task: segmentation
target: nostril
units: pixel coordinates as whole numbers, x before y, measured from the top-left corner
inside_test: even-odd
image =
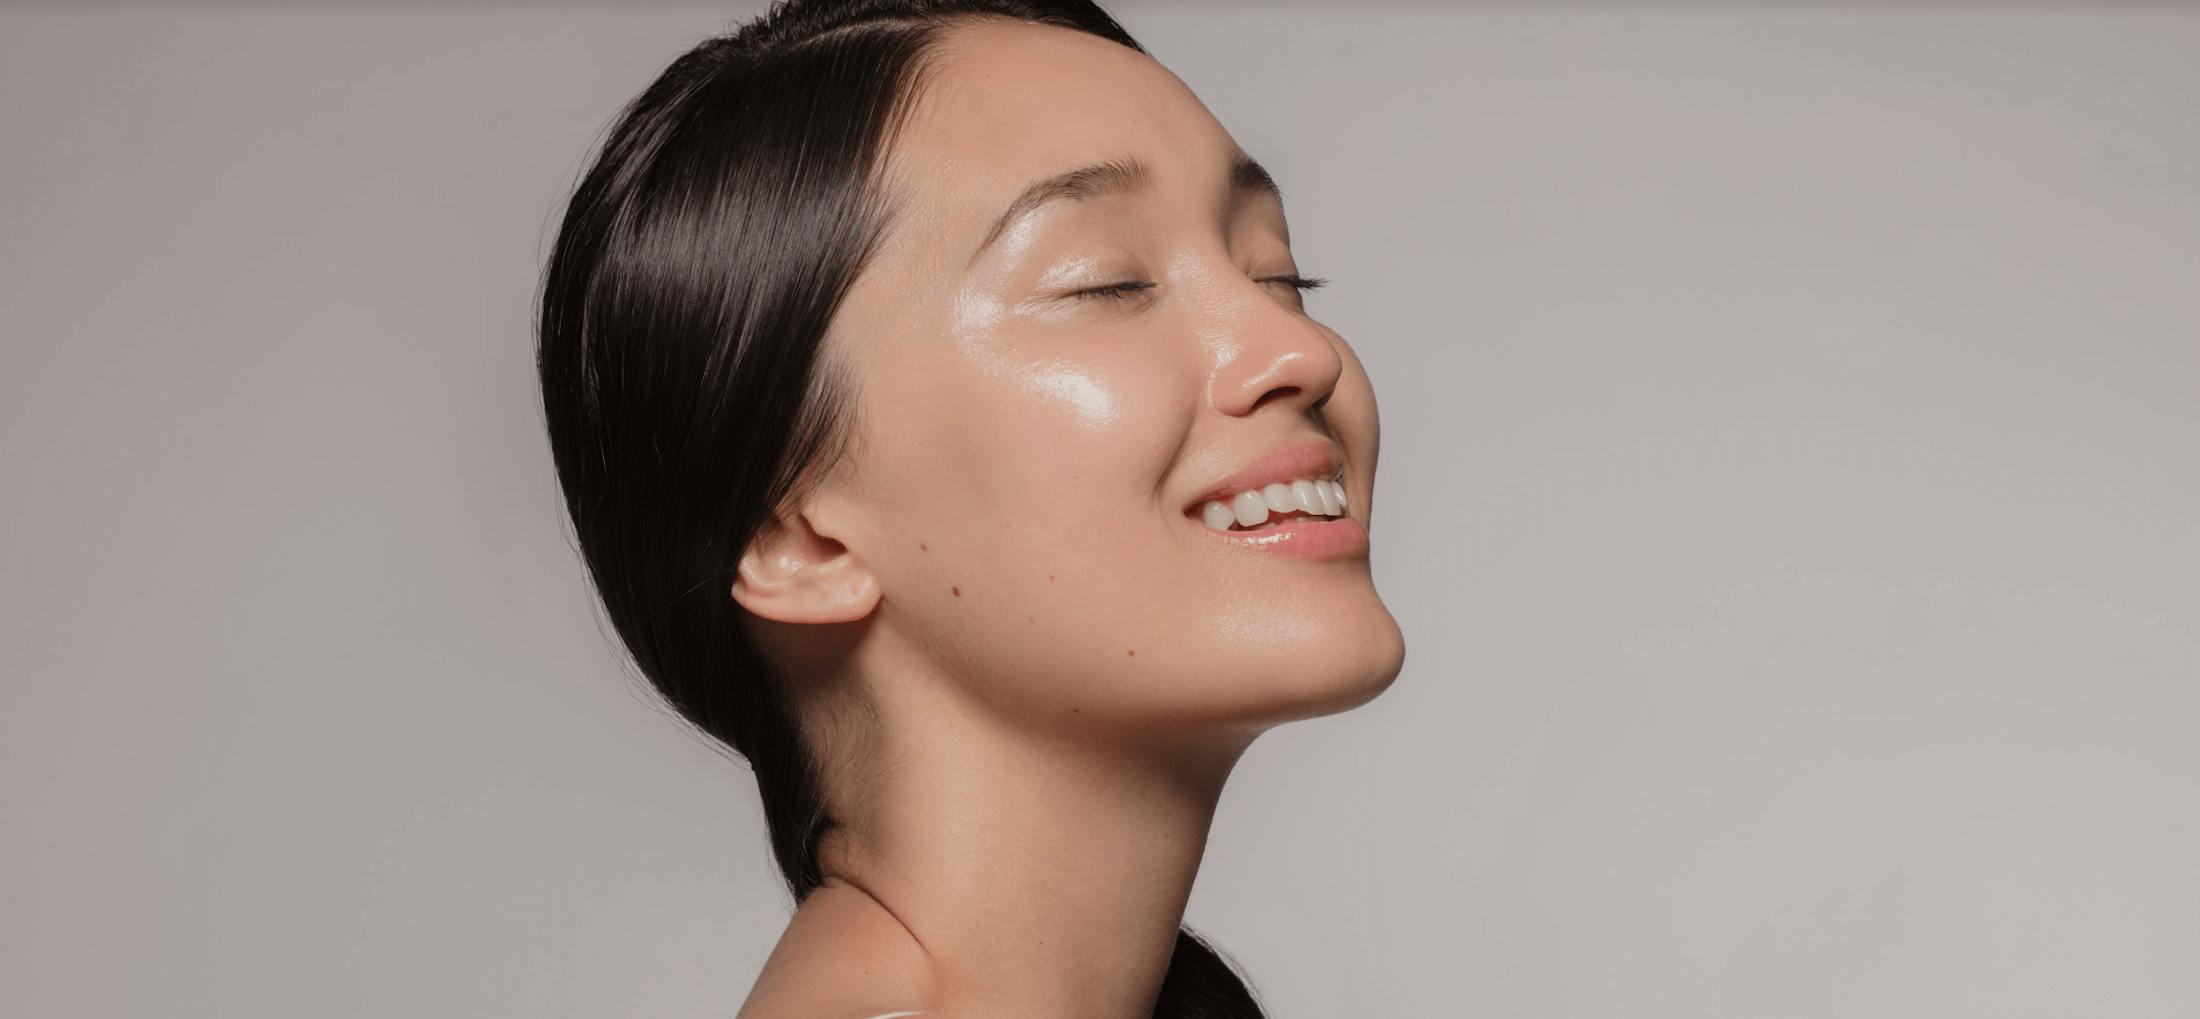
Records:
[[[1282,398],[1286,399],[1297,396],[1301,390],[1296,386],[1280,386],[1263,393],[1248,410],[1248,413],[1255,411],[1267,403],[1275,399]],[[1323,402],[1328,398],[1324,395]],[[1314,406],[1320,406],[1318,401]]]

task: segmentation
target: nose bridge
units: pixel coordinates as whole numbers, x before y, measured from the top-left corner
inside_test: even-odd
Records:
[[[1241,277],[1242,284],[1231,289],[1243,295],[1244,300],[1225,302],[1230,311],[1212,326],[1208,402],[1218,411],[1240,417],[1272,401],[1287,400],[1304,412],[1327,398],[1343,373],[1344,361],[1328,330],[1301,313],[1281,303],[1269,290],[1279,284],[1265,284]]]

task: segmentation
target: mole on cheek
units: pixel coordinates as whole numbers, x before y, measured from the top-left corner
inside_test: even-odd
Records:
[[[1127,656],[1135,656],[1136,653],[1135,650],[1128,650],[1127,648],[1126,653]]]
[[[951,593],[956,597],[960,596],[959,586],[951,586]]]
[[[928,551],[928,544],[920,542],[920,551]]]

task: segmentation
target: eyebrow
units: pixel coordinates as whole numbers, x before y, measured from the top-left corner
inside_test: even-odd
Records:
[[[1136,192],[1152,185],[1152,172],[1136,158],[1124,157],[1090,163],[1040,179],[1028,185],[995,221],[972,255],[972,263],[1003,234],[1010,224],[1057,200],[1085,200],[1112,194]],[[1231,194],[1267,194],[1282,202],[1281,191],[1270,173],[1252,158],[1241,153],[1232,159],[1229,176]]]

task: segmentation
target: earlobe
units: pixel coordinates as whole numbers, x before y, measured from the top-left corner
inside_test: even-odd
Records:
[[[787,623],[837,623],[857,621],[871,614],[880,597],[876,578],[843,543],[818,533],[804,514],[771,520],[760,530],[740,560],[730,594],[741,607],[757,617]]]

